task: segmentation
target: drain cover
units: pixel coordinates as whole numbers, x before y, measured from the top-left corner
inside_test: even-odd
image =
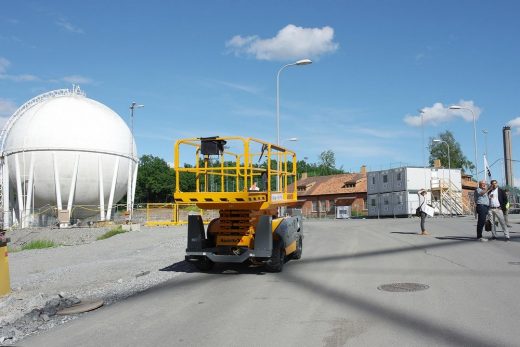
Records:
[[[381,290],[391,292],[412,292],[429,289],[428,285],[417,283],[392,283],[390,284],[385,284],[378,286],[378,289]]]

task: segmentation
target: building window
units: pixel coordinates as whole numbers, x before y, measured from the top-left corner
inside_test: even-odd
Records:
[[[371,201],[371,206],[374,207],[376,206],[376,199],[372,198]]]
[[[335,205],[334,204],[334,200],[329,200],[329,212],[333,212],[334,210]]]
[[[401,179],[401,172],[398,172],[396,178],[397,181],[400,181]]]
[[[312,212],[317,212],[318,203],[317,200],[313,200],[312,203]]]
[[[347,182],[343,185],[343,188],[355,188],[356,184],[355,183],[351,183]]]
[[[388,181],[388,175],[383,175],[383,183],[387,183]]]
[[[372,176],[372,184],[375,185],[375,176]]]
[[[320,201],[320,212],[323,212],[327,211],[326,206],[326,201]]]

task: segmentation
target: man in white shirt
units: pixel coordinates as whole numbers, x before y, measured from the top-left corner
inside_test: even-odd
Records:
[[[491,180],[491,186],[488,192],[489,202],[489,211],[490,217],[496,218],[500,224],[504,232],[506,241],[510,240],[509,230],[504,218],[503,210],[505,207],[505,203],[507,203],[507,199],[503,190],[499,188],[496,180]],[[496,239],[495,225],[492,229],[492,240]]]

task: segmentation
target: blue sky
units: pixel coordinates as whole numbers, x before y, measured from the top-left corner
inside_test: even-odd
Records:
[[[356,172],[363,163],[373,171],[403,164],[423,165],[422,136],[419,110],[423,109],[425,141],[446,130],[452,131],[469,160],[474,160],[472,114],[468,111],[448,111],[447,106],[457,104],[471,108],[477,116],[477,138],[479,155],[485,151],[484,128],[488,131],[487,139],[490,164],[503,156],[502,127],[509,123],[513,128],[513,159],[519,159],[520,123],[520,20],[520,2],[500,0],[490,1],[271,1],[11,1],[1,0],[0,5],[0,116],[3,122],[24,102],[43,92],[79,84],[89,97],[107,105],[128,121],[130,104],[133,100],[146,106],[135,113],[135,133],[139,153],[156,155],[172,163],[173,140],[186,137],[241,135],[276,142],[276,74],[283,65],[305,58],[313,59],[312,65],[284,68],[280,80],[281,140],[297,137],[299,141],[282,143],[310,162],[316,162],[321,151],[330,149],[335,151],[337,166]],[[520,166],[515,163],[515,176],[520,178]],[[500,161],[492,169],[501,174]]]

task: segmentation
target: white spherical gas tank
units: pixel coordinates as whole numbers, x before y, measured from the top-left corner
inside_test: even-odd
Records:
[[[3,152],[8,168],[11,191],[20,201],[20,190],[25,209],[28,204],[36,211],[47,206],[60,206],[63,211],[72,202],[72,216],[81,218],[99,213],[101,206],[108,207],[111,191],[113,204],[117,203],[127,192],[130,177],[133,173],[131,158],[136,158],[137,154],[133,137],[129,128],[120,116],[103,104],[88,98],[77,89],[68,92],[58,91],[42,94],[41,99],[35,98],[20,108],[4,127]],[[14,203],[16,209],[22,206],[18,203]],[[32,201],[27,201],[27,196],[31,195]]]

